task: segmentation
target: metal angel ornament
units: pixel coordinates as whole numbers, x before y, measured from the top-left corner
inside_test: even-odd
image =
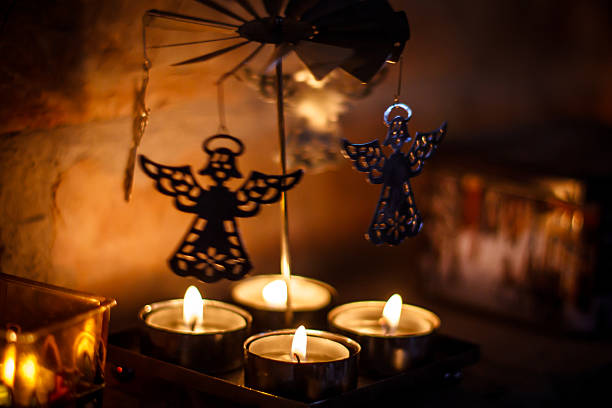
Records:
[[[406,237],[416,235],[421,229],[423,224],[421,216],[416,206],[409,178],[419,175],[426,160],[436,151],[446,132],[446,121],[438,129],[427,133],[416,132],[414,142],[406,155],[401,150],[404,144],[413,141],[409,134],[407,124],[412,115],[412,111],[407,105],[400,103],[395,103],[384,112],[384,120],[389,129],[382,145],[392,147],[393,152],[389,157],[385,156],[378,140],[362,144],[353,144],[343,138],[342,142],[343,152],[354,164],[355,168],[359,171],[367,173],[369,181],[374,184],[383,184],[379,201],[373,218],[366,236],[368,240],[377,245],[385,243],[392,245],[396,245],[402,242]],[[396,108],[404,109],[407,117],[397,116],[389,120],[390,112]]]
[[[174,272],[181,276],[193,276],[205,282],[214,282],[223,278],[234,280],[240,279],[251,269],[252,265],[242,244],[235,217],[251,217],[259,213],[260,205],[277,202],[281,198],[282,192],[289,190],[299,182],[302,176],[302,169],[283,176],[269,175],[254,171],[238,190],[230,191],[224,183],[232,178],[243,178],[236,166],[236,157],[243,153],[244,147],[240,139],[224,134],[218,134],[207,139],[203,146],[204,150],[210,157],[206,166],[199,171],[200,175],[208,176],[215,182],[207,189],[200,186],[194,176],[190,166],[175,167],[158,164],[140,154],[140,163],[145,173],[155,181],[155,186],[161,193],[175,198],[174,202],[177,209],[197,215],[181,243],[169,261],[169,265]],[[220,140],[228,141],[234,144],[235,150],[226,147],[211,148],[211,142]]]
[[[208,190],[198,185],[189,166],[175,167],[160,165],[140,156],[142,168],[155,181],[158,191],[175,198],[175,206],[180,210],[198,215],[183,242],[169,261],[171,269],[180,276],[193,275],[206,282],[212,282],[222,278],[239,279],[252,267],[240,240],[235,219],[256,215],[260,205],[280,201],[281,223],[281,269],[288,272],[290,265],[286,192],[300,180],[302,172],[287,173],[284,103],[283,59],[294,52],[318,80],[322,79],[338,67],[363,82],[369,82],[386,62],[397,62],[410,35],[408,22],[404,11],[395,11],[387,0],[352,0],[332,1],[310,0],[234,0],[230,1],[208,0],[194,0],[199,4],[232,21],[211,20],[206,14],[201,17],[179,14],[173,11],[149,10],[143,15],[143,54],[147,62],[147,49],[164,49],[206,47],[206,52],[199,51],[173,65],[203,63],[232,52],[250,51],[216,81],[219,101],[220,134],[205,141],[204,150],[211,156],[208,165],[199,173],[211,177],[214,183]],[[241,177],[235,166],[235,158],[243,152],[241,141],[225,134],[222,84],[263,52],[266,47],[273,48],[264,68],[275,67],[278,134],[282,175],[272,176],[254,172],[240,189],[231,192],[224,184],[228,179]],[[147,28],[158,28],[197,34],[197,38],[186,37],[183,41],[147,46]],[[224,148],[211,149],[210,142],[216,138],[234,142],[239,148],[232,150]],[[200,38],[204,31],[214,36]]]

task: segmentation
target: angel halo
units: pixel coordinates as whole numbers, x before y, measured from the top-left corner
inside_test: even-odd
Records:
[[[191,166],[168,166],[156,163],[140,154],[140,163],[144,172],[155,181],[155,188],[163,194],[174,197],[174,205],[180,211],[197,214],[195,218],[180,244],[168,262],[174,273],[181,276],[193,276],[205,282],[214,282],[220,279],[239,280],[252,269],[252,265],[242,243],[235,218],[252,217],[258,213],[261,205],[277,202],[281,197],[282,193],[294,187],[301,179],[303,172],[299,170],[285,175],[268,175],[254,170],[238,190],[232,191],[224,184],[231,178],[243,178],[236,165],[236,158],[244,152],[244,145],[238,138],[225,134],[217,134],[205,140],[203,148],[209,159],[207,163],[197,174],[211,177],[214,183],[207,188],[200,186],[193,174]],[[212,147],[211,141],[230,141],[238,148],[234,150],[226,146]]]

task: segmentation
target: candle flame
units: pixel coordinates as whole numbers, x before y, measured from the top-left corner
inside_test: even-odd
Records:
[[[203,310],[204,302],[200,293],[195,286],[192,285],[188,287],[185,293],[183,304],[183,320],[185,324],[192,328],[196,325],[202,323],[203,319]]]
[[[402,309],[402,297],[398,294],[393,294],[388,300],[385,305],[382,314],[381,323],[385,329],[388,334],[394,333],[398,326],[401,315]]]
[[[265,301],[269,306],[277,308],[285,308],[287,303],[287,299],[288,293],[286,281],[278,279],[270,282],[263,287],[262,291],[262,295]]]
[[[305,361],[306,357],[307,343],[307,336],[305,327],[302,325],[296,329],[293,339],[291,349],[291,356],[292,360],[298,362]]]

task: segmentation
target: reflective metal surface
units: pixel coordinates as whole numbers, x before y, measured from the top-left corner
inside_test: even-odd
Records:
[[[313,283],[323,288],[328,291],[331,297],[329,303],[319,308],[306,310],[299,307],[294,307],[293,309],[291,322],[287,323],[286,318],[286,311],[272,308],[256,302],[244,302],[237,294],[238,288],[242,285],[247,285],[254,280],[269,280],[270,282],[277,279],[281,279],[281,275],[278,274],[274,275],[257,275],[245,279],[235,284],[232,288],[231,294],[232,300],[250,313],[253,317],[253,332],[260,332],[270,330],[276,330],[303,325],[307,328],[314,329],[325,329],[327,326],[326,317],[328,313],[334,306],[337,295],[337,291],[331,286],[323,282],[317,280],[294,275],[290,276],[292,281]]]
[[[223,330],[207,333],[198,333],[194,334],[178,332],[150,326],[146,322],[147,316],[162,308],[175,307],[182,303],[182,299],[174,299],[166,301],[153,303],[142,308],[138,315],[142,330],[141,347],[141,352],[153,357],[206,373],[220,373],[239,368],[242,364],[243,357],[242,348],[243,341],[250,333],[252,318],[249,313],[238,307],[222,302],[211,300],[205,300],[205,306],[210,305],[228,310],[238,314],[245,319],[246,325],[238,330]]]
[[[328,314],[328,322],[330,331],[351,337],[361,345],[362,349],[360,360],[360,369],[371,376],[388,376],[403,372],[408,369],[413,368],[426,361],[431,355],[434,337],[440,324],[439,317],[423,308],[417,308],[431,314],[433,324],[432,330],[423,334],[411,335],[372,335],[364,334],[350,328],[338,326],[335,322],[336,317],[344,312],[360,305],[369,304],[380,304],[381,313],[385,302],[380,301],[368,301],[366,302],[355,302],[342,305],[335,308]]]
[[[296,330],[288,329],[262,333],[251,337],[244,342],[245,370],[244,382],[245,386],[288,398],[304,401],[317,401],[337,395],[347,391],[353,390],[357,387],[359,355],[362,348],[358,343],[349,338],[332,333],[314,330],[307,330],[307,335],[319,337],[335,341],[345,346],[349,351],[349,356],[345,359],[323,362],[301,363],[275,360],[255,354],[249,350],[250,345],[259,339],[269,336],[293,334]]]

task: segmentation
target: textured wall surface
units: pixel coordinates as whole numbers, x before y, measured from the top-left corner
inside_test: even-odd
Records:
[[[133,202],[123,202],[122,179],[131,139],[131,114],[142,61],[140,21],[145,9],[158,8],[216,18],[220,16],[190,1],[7,0],[0,7],[0,260],[0,268],[5,272],[116,297],[125,310],[131,311],[148,300],[181,294],[187,283],[168,272],[165,261],[189,224],[190,216],[175,211],[168,197],[160,196],[139,169],[136,174]],[[429,130],[448,118],[452,137],[463,140],[483,131],[495,132],[530,123],[577,119],[612,124],[612,60],[605,39],[610,39],[610,7],[607,2],[538,1],[500,2],[473,0],[466,2],[392,2],[408,14],[413,33],[405,52],[403,96],[415,112],[411,130]],[[388,248],[371,249],[360,237],[366,227],[378,193],[344,163],[335,171],[307,176],[291,196],[291,223],[297,272],[318,277],[358,250],[368,250],[375,256],[390,255]],[[187,54],[185,50],[151,52],[153,67],[147,99],[153,114],[140,150],[157,161],[168,164],[202,166],[204,158],[200,142],[217,130],[214,79],[248,50],[203,64],[173,69],[167,66]],[[240,163],[241,170],[275,171],[277,146],[274,106],[265,103],[245,84],[231,79],[226,88],[230,132],[246,141],[247,151]],[[381,114],[394,93],[396,73],[394,69],[369,98],[353,103],[352,109],[340,119],[344,136],[363,141],[384,135]],[[256,266],[276,268],[278,255],[278,206],[269,206],[258,218],[241,221],[245,244]],[[177,33],[152,31],[150,41],[156,43],[176,41]],[[224,296],[227,284],[209,285],[212,295]],[[393,254],[399,255],[419,245],[418,240],[406,243]]]

